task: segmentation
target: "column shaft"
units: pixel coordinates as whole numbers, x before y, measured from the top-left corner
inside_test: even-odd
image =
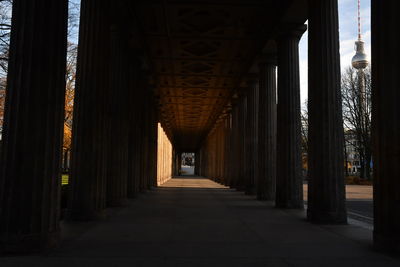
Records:
[[[106,120],[108,125],[107,134],[108,132],[107,144],[106,162],[107,168],[107,206],[112,207],[125,205],[127,200],[128,159],[129,131],[129,122],[128,105],[127,96],[130,90],[128,76],[128,63],[126,59],[128,50],[128,40],[124,36],[123,28],[119,25],[113,25],[111,30],[110,55],[110,61],[109,70],[110,76],[108,98],[108,110]]]
[[[108,6],[105,0],[94,1],[90,0],[82,0],[81,5],[80,32],[77,65],[77,74],[75,92],[71,164],[70,185],[70,193],[68,218],[74,220],[90,220],[104,216],[106,193],[106,129],[105,118],[106,114],[107,96],[109,88],[109,72],[108,57],[109,45]]]
[[[258,134],[257,131],[258,104],[258,80],[254,81],[251,81],[248,89],[247,100],[246,128],[246,189],[245,194],[255,194],[256,186],[256,179],[258,155],[257,154],[257,138]]]
[[[309,221],[325,223],[345,223],[347,219],[345,202],[343,139],[343,128],[340,85],[341,84],[340,69],[338,20],[338,5],[337,0],[320,1],[316,0],[309,0],[309,62],[309,91],[308,98],[309,130],[308,134],[309,148],[308,154],[309,170],[308,206],[307,214]]]
[[[39,0],[35,1],[15,1],[13,3],[12,26],[7,91],[5,110],[1,162],[0,191],[0,252],[30,252],[57,245],[59,238],[59,234],[61,163],[61,153],[64,113],[65,79],[65,72],[67,41],[67,23],[68,1]]]
[[[246,150],[246,132],[245,128],[246,110],[247,109],[246,104],[246,95],[241,95],[239,100],[238,107],[238,120],[237,131],[238,153],[238,160],[237,164],[238,168],[238,177],[236,189],[243,191],[245,190],[246,180],[249,177],[246,177],[246,168],[245,164],[246,162],[245,158]]]
[[[140,162],[140,158],[139,139],[140,137],[139,132],[140,126],[139,128],[140,102],[139,91],[141,90],[139,80],[139,76],[140,62],[133,54],[131,58],[129,81],[130,81],[129,88],[128,96],[129,102],[129,107],[128,111],[129,115],[129,131],[128,160],[129,164],[128,169],[127,194],[128,198],[135,198],[139,191],[139,178],[140,168],[138,162]]]
[[[231,137],[232,157],[232,167],[231,178],[229,186],[232,187],[237,187],[239,178],[239,161],[240,163],[239,154],[239,150],[240,146],[238,140],[239,142],[239,135],[238,130],[239,126],[239,110],[238,105],[239,105],[238,101],[236,102],[234,106],[232,112],[232,133]]]
[[[300,89],[299,66],[299,55],[298,46],[300,38],[306,28],[303,24],[299,29],[290,29],[279,38],[278,45],[278,94],[277,117],[277,161],[276,196],[276,206],[282,208],[303,208],[303,179],[301,169],[301,148],[300,139],[301,135],[300,124]]]
[[[151,159],[150,157],[151,163],[151,173],[148,185],[149,185],[149,189],[153,189],[152,188],[157,186],[157,150],[158,130],[158,126],[157,115],[154,103],[154,99],[152,97],[151,102],[152,109],[151,124],[151,129],[150,127],[151,135],[151,145],[150,143],[151,149]]]
[[[226,150],[225,152],[227,156],[226,161],[227,159],[227,176],[225,180],[225,184],[224,185],[228,186],[231,184],[234,168],[233,153],[234,151],[232,145],[233,144],[232,137],[232,113],[229,113],[227,117],[227,128],[226,133],[227,131],[226,138]]]
[[[276,89],[276,64],[273,60],[269,60],[260,64],[259,92],[258,113],[258,162],[257,185],[257,198],[261,200],[275,200],[276,174],[276,122],[277,118]]]
[[[199,176],[200,174],[200,154],[198,150],[195,154],[195,175]]]
[[[400,201],[399,195],[400,189],[400,181],[399,177],[400,169],[400,98],[399,81],[398,77],[400,70],[399,64],[392,64],[399,58],[398,49],[399,38],[397,34],[392,34],[398,30],[398,11],[400,7],[400,2],[396,1],[382,1],[372,0],[372,12],[372,100],[373,104],[372,113],[372,134],[374,158],[373,170],[374,176],[374,244],[376,248],[396,253],[400,253],[400,209],[399,211]]]

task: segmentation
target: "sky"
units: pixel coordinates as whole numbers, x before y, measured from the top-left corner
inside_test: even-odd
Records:
[[[351,65],[351,59],[355,53],[354,48],[354,42],[356,41],[358,29],[357,14],[358,0],[338,0],[339,8],[339,24],[340,44],[341,66],[342,70]],[[301,39],[299,47],[300,59],[300,71],[301,93],[301,103],[303,105],[307,98],[308,84],[308,44],[307,40],[308,36],[307,31]],[[365,43],[366,53],[370,55],[371,44],[370,13],[371,0],[361,0],[362,31],[363,39]],[[79,3],[81,0],[69,0],[74,3]]]
[[[339,4],[339,25],[340,45],[341,69],[343,70],[351,65],[351,60],[355,53],[354,48],[358,30],[357,14],[358,0],[338,0]],[[300,61],[300,71],[301,93],[301,103],[303,105],[307,98],[308,84],[308,48],[307,50],[308,42],[308,36],[306,31],[301,40],[299,45]],[[371,5],[370,0],[361,0],[361,7],[362,25],[361,29],[367,55],[370,55],[371,48],[370,13],[370,7]]]

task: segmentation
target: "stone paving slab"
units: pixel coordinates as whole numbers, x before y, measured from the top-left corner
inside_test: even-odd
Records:
[[[230,266],[389,266],[400,266],[400,260],[373,251],[371,247],[371,231],[352,225],[331,226],[314,225],[305,221],[305,211],[275,209],[270,202],[257,201],[252,197],[220,185],[206,179],[181,177],[167,182],[164,186],[142,195],[135,200],[131,200],[128,207],[109,210],[109,217],[101,222],[63,224],[64,240],[61,247],[44,255],[36,255],[0,258],[0,266],[159,266]]]

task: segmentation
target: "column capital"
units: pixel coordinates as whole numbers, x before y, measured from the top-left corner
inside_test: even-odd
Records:
[[[119,34],[121,33],[121,29],[119,25],[115,23],[111,23],[113,24],[110,24],[109,29],[111,33],[115,34]]]
[[[247,87],[252,87],[254,84],[259,82],[259,73],[248,73],[244,78],[244,82],[246,86]]]
[[[263,53],[259,58],[259,59],[258,63],[259,67],[266,64],[268,65],[272,65],[277,66],[277,53],[272,53],[273,52],[269,53]]]
[[[285,24],[280,26],[278,35],[277,39],[278,41],[284,39],[289,38],[293,38],[299,40],[307,29],[307,25],[305,24]]]

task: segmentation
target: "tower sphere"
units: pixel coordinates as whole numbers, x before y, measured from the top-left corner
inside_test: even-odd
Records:
[[[368,57],[364,49],[364,43],[360,38],[359,40],[355,42],[356,48],[356,55],[353,56],[352,61],[352,66],[356,69],[365,69],[369,64]]]

